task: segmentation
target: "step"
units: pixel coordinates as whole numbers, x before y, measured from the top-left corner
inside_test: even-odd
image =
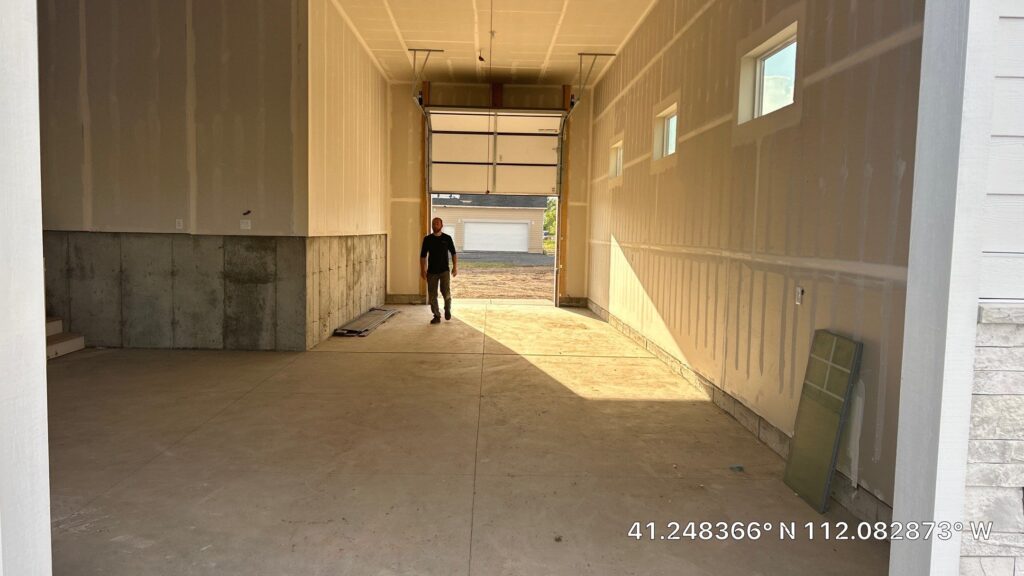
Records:
[[[85,346],[83,335],[62,332],[58,334],[52,335],[47,337],[47,359],[53,359],[83,349]]]
[[[61,318],[57,317],[46,317],[46,334],[48,337],[54,335],[59,334],[63,332],[63,323]]]

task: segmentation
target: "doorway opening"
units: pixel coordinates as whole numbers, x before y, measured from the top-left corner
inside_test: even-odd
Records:
[[[471,194],[431,194],[431,218],[440,217],[444,223],[443,231],[452,237],[459,255],[459,274],[452,282],[453,297],[460,299],[480,299],[554,305],[556,253],[557,197],[532,195]]]

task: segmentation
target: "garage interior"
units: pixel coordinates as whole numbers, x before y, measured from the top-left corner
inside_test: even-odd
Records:
[[[9,311],[3,361],[21,376],[1,386],[0,575],[197,574],[1019,574],[1024,567],[1024,472],[1020,468],[1024,318],[1021,167],[1024,163],[1024,120],[1019,107],[1024,10],[1004,0],[949,4],[923,0],[436,0],[13,0],[0,69],[10,73],[0,99],[6,203],[32,242],[4,230],[4,250],[18,251],[6,291],[38,326]],[[815,330],[827,330],[864,344],[858,379],[852,384],[826,514],[816,512],[783,482]],[[631,536],[633,524],[689,522],[889,523],[932,520],[989,522],[994,535],[983,541],[957,528],[949,537],[919,540],[796,538],[666,540]],[[473,251],[545,256],[543,206],[558,205],[547,295],[457,297]],[[438,210],[462,250],[453,320],[432,326],[418,267],[420,244]],[[399,312],[363,339],[336,337],[333,331],[378,306]],[[46,339],[47,360],[35,363],[29,343]]]

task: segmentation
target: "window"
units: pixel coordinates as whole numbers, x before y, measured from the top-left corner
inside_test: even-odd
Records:
[[[677,128],[678,117],[677,114],[677,104],[673,104],[657,113],[654,120],[653,145],[653,157],[655,161],[672,155],[676,152]]]
[[[677,114],[673,111],[671,115],[665,118],[664,125],[664,133],[663,156],[667,156],[675,153],[676,149]]]
[[[623,142],[620,140],[611,146],[610,153],[609,178],[616,178],[622,176],[623,166]]]
[[[744,129],[744,131],[762,133],[784,127],[799,122],[800,110],[799,57],[798,24],[803,12],[803,3],[799,3],[779,15],[738,45],[738,87],[736,114],[737,125],[748,123],[761,127]],[[773,120],[764,122],[750,122],[769,117]]]
[[[789,105],[793,104],[796,72],[797,41],[795,35],[757,59],[757,91],[755,109],[755,117],[766,115]]]

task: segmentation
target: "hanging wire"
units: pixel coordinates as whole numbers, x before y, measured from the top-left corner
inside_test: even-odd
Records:
[[[494,23],[494,1],[491,0],[490,5],[489,49],[488,64],[488,80],[493,83],[493,45],[495,36]]]

